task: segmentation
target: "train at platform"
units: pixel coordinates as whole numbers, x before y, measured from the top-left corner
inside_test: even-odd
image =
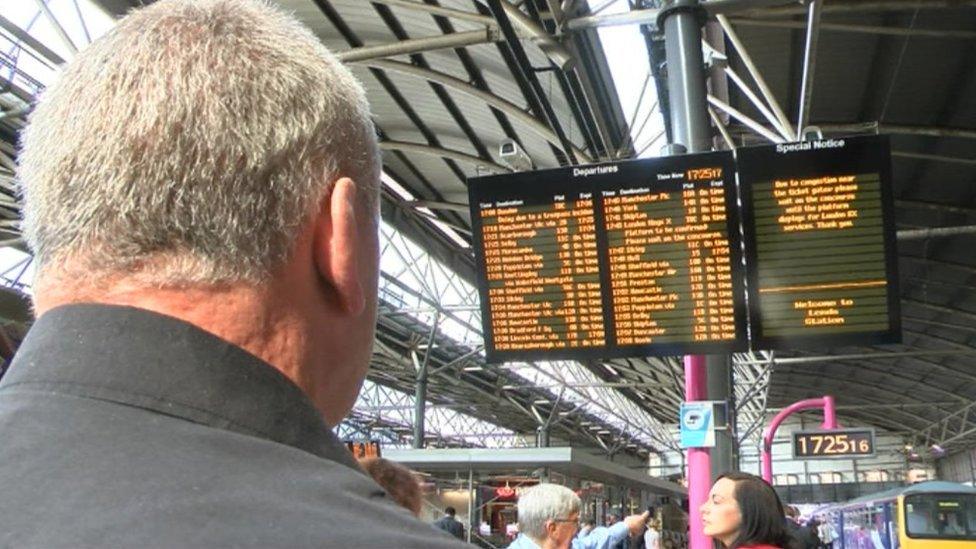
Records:
[[[976,488],[962,484],[939,481],[929,481],[865,496],[819,509],[816,514],[830,522],[837,536],[833,548],[838,549],[976,549]]]

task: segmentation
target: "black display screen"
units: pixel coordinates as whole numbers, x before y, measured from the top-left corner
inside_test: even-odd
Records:
[[[873,429],[865,428],[863,429],[848,429],[796,432],[792,433],[793,459],[856,458],[870,457],[875,455],[875,434]]]
[[[575,359],[740,351],[747,348],[742,263],[732,155],[726,152],[709,153],[483,177],[468,180],[487,360],[492,361],[544,359]]]
[[[758,349],[899,342],[900,324],[889,144],[885,136],[869,136],[744,148],[737,151],[740,190],[742,194],[752,346]]]

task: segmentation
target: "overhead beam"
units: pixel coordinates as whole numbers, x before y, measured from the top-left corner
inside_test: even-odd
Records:
[[[480,30],[458,32],[428,37],[409,39],[380,45],[359,47],[339,52],[335,55],[342,61],[348,63],[370,59],[412,54],[436,50],[463,47],[500,41],[501,37],[496,28],[487,28]]]
[[[382,140],[379,144],[381,150],[397,151],[441,157],[476,166],[489,167],[500,173],[505,173],[513,171],[510,168],[478,157],[457,151],[444,148],[436,147],[424,144],[390,140]]]
[[[401,73],[439,83],[447,87],[468,95],[480,100],[520,122],[555,146],[562,149],[563,145],[557,134],[544,123],[526,112],[523,108],[496,95],[477,88],[460,79],[437,71],[417,67],[408,63],[398,61],[378,59],[370,59],[354,63],[354,64]],[[593,161],[587,154],[573,145],[572,150],[578,158],[588,163]]]
[[[511,68],[516,74],[520,74],[529,85],[524,91],[530,107],[536,117],[545,120],[547,126],[557,135],[568,164],[573,165],[578,163],[572,145],[561,126],[561,124],[552,107],[552,103],[539,82],[535,69],[528,57],[512,25],[512,21],[524,27],[531,24],[535,28],[537,33],[548,35],[543,29],[539,28],[520,11],[505,0],[487,0],[487,4],[496,20],[514,59],[514,64]],[[556,65],[565,70],[571,65],[567,61]]]
[[[774,359],[776,364],[804,364],[853,360],[894,359],[922,356],[976,356],[976,348],[969,350],[933,350],[921,351],[887,352],[827,355],[795,357],[779,358]],[[748,360],[746,361],[735,361],[734,364],[749,364],[756,365],[767,364],[768,360]]]
[[[976,165],[976,159],[958,157],[941,155],[927,154],[903,151],[892,151],[891,156],[912,159],[925,160],[952,163],[959,163],[971,165]]]
[[[65,60],[49,48],[22,29],[7,19],[0,15],[0,28],[11,34],[17,41],[21,42],[54,65],[65,65]]]
[[[868,25],[864,25],[829,23],[821,23],[819,28],[823,31],[855,33],[898,36],[925,37],[945,39],[955,39],[970,40],[976,38],[976,32],[965,30],[951,30],[908,28]],[[759,19],[747,18],[730,18],[731,22],[739,26],[788,29],[805,29],[807,24],[800,21]]]
[[[493,18],[475,13],[457,9],[444,7],[438,5],[428,4],[411,0],[370,0],[370,3],[399,7],[454,19],[467,21],[488,26],[495,26],[495,22]]]

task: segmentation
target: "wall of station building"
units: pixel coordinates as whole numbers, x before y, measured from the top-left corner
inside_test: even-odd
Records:
[[[855,483],[914,482],[936,478],[935,468],[930,464],[909,463],[905,456],[905,439],[899,435],[894,435],[880,430],[876,431],[876,453],[874,457],[859,459],[819,459],[793,460],[790,443],[792,431],[819,429],[820,419],[807,419],[802,417],[786,420],[778,429],[773,448],[774,485],[781,486]],[[682,476],[683,453],[671,451],[660,455],[651,455],[649,462],[650,475],[662,477]],[[739,450],[739,470],[755,474],[760,474],[760,455],[758,442],[754,439],[743,444]],[[675,441],[679,437],[675,431]]]
[[[959,452],[953,453],[937,462],[938,475],[941,480],[945,480],[963,483],[976,486],[976,447]]]

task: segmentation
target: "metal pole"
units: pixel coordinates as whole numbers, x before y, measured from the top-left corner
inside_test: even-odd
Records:
[[[546,448],[550,446],[549,429],[548,425],[541,425],[537,427],[536,438],[536,447],[541,448]]]
[[[424,449],[426,401],[428,380],[427,372],[425,368],[421,368],[418,372],[415,391],[415,404],[413,438],[413,447],[417,449]]]
[[[706,384],[707,388],[706,400],[725,401],[731,414],[731,385],[730,381],[731,371],[730,365],[731,357],[723,355],[708,355],[706,359],[706,366],[708,373]],[[716,431],[715,436],[715,446],[711,451],[711,475],[710,482],[712,482],[721,474],[735,469],[733,461],[734,444],[731,429]]]
[[[796,412],[809,409],[822,408],[824,413],[824,419],[822,429],[829,430],[838,429],[834,400],[832,396],[825,396],[821,398],[799,401],[781,410],[771,421],[764,433],[761,451],[761,477],[769,483],[773,484],[772,453],[772,446],[776,431],[783,421],[789,416]]]
[[[662,7],[659,22],[664,31],[668,87],[673,145],[682,145],[688,153],[710,150],[712,141],[707,108],[704,64],[702,48],[702,31],[703,15],[698,0],[671,0]],[[706,549],[712,544],[704,532],[699,508],[706,502],[711,482],[711,455],[707,448],[692,448],[687,450],[689,510],[689,549]],[[684,357],[685,389],[685,401],[705,400],[707,393],[707,360],[706,356],[690,355]]]
[[[701,23],[695,10],[699,9],[697,0],[673,0],[662,12],[666,51],[669,99],[671,103],[670,116],[675,143],[684,146],[689,153],[710,150],[711,134],[707,111],[704,64],[701,40]]]
[[[704,534],[701,514],[699,510],[703,504],[707,501],[711,478],[711,458],[709,448],[689,448],[687,452],[687,472],[689,507],[689,527],[690,549],[706,549],[710,546],[709,538]],[[685,382],[685,397],[687,401],[705,400],[707,392],[707,378],[706,357],[698,355],[684,356]]]
[[[809,120],[809,113],[815,73],[816,59],[816,52],[818,41],[822,0],[812,0],[808,7],[807,28],[799,108],[796,135],[798,141],[802,139],[802,133]]]
[[[468,518],[467,541],[470,545],[472,541],[472,535],[477,519],[476,515],[477,511],[475,504],[475,494],[473,480],[473,467],[469,463],[468,487],[469,495]]]
[[[417,381],[415,395],[415,408],[413,442],[413,447],[417,449],[424,449],[425,437],[425,420],[428,379],[428,366],[440,318],[439,311],[434,316],[428,338],[423,361],[418,364],[416,350],[412,353],[417,371]]]

